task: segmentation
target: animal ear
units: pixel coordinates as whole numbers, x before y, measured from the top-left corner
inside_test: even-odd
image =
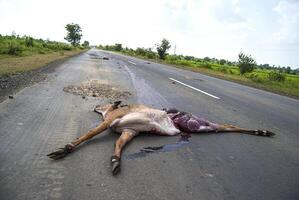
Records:
[[[113,103],[113,107],[114,109],[118,108],[118,105],[120,105],[122,101],[116,101]]]

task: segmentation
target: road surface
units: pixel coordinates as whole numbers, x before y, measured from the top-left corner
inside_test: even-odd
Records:
[[[24,89],[13,97],[0,104],[0,199],[12,200],[25,199],[114,199],[118,200],[141,199],[212,199],[235,199],[239,200],[278,199],[299,199],[299,101],[297,100],[181,69],[107,52],[91,49],[90,51],[70,59],[57,67],[54,72],[49,74],[47,80]],[[79,96],[63,92],[63,87],[73,84],[78,84],[91,79],[98,79],[110,84],[118,85],[132,93],[127,103],[143,103],[158,108],[173,107],[205,117],[214,122],[232,124],[247,128],[270,130],[278,134],[273,138],[261,137],[231,133],[221,134],[204,134],[192,135],[188,144],[175,145],[179,137],[162,137],[151,135],[140,135],[124,149],[121,173],[115,177],[111,176],[110,158],[118,134],[107,131],[82,145],[65,159],[54,161],[47,158],[46,154],[64,145],[96,125],[99,121],[99,116],[92,111],[95,105],[105,103],[110,100],[90,97],[83,99]],[[145,154],[138,153],[143,147],[160,145],[169,146],[168,151]],[[98,59],[105,56],[110,60]]]

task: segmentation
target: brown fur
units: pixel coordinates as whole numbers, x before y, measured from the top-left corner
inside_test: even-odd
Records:
[[[136,136],[139,132],[146,131],[156,131],[160,128],[166,124],[166,129],[161,129],[160,133],[166,135],[173,135],[178,134],[179,130],[175,128],[171,120],[168,116],[165,111],[163,111],[151,108],[144,105],[139,105],[135,104],[123,106],[119,106],[121,102],[117,101],[112,104],[108,104],[103,106],[96,106],[94,110],[95,112],[100,113],[103,117],[103,122],[93,129],[88,131],[80,137],[68,144],[63,148],[47,155],[53,159],[59,159],[65,156],[71,152],[74,148],[83,142],[90,139],[95,136],[101,133],[107,129],[111,127],[116,131],[120,132],[122,134],[119,138],[115,143],[115,147],[113,155],[111,158],[112,169],[112,173],[115,174],[119,172],[120,168],[120,164],[121,152],[124,146]],[[235,126],[229,125],[219,125],[218,130],[210,131],[202,131],[205,132],[235,132],[251,134],[253,135],[270,136],[274,135],[274,133],[268,131],[252,130],[243,129]],[[128,129],[126,125],[131,125]],[[127,116],[135,116],[131,118]],[[134,126],[139,127],[134,129]]]

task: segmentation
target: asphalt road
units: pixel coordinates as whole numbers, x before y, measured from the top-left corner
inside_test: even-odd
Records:
[[[57,67],[54,72],[49,74],[47,80],[24,89],[13,97],[0,104],[0,199],[122,199],[218,199],[258,200],[263,199],[299,199],[299,101],[289,98],[196,73],[151,62],[92,49],[88,52],[67,61]],[[174,145],[179,137],[165,137],[150,135],[140,135],[124,149],[121,174],[115,177],[111,176],[110,159],[117,134],[107,131],[82,145],[74,153],[59,161],[53,161],[47,158],[46,154],[67,143],[93,127],[99,122],[99,116],[92,111],[94,105],[109,102],[107,99],[91,98],[83,99],[79,96],[63,92],[63,87],[73,84],[77,84],[90,79],[100,79],[106,83],[119,85],[133,94],[125,103],[143,103],[158,108],[173,107],[205,117],[214,122],[232,124],[246,128],[271,130],[277,134],[274,138],[259,137],[232,133],[220,134],[204,134],[192,135],[188,144]],[[146,154],[137,153],[144,147],[166,145],[165,151]],[[189,88],[177,82],[174,83],[173,79],[193,87]],[[104,56],[111,58],[108,60],[97,59]]]

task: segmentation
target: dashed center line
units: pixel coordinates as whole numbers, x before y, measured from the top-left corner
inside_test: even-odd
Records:
[[[135,65],[137,64],[131,61],[127,61],[130,63],[134,65]]]
[[[216,96],[206,92],[202,90],[201,90],[189,85],[177,80],[170,77],[169,78],[169,79],[180,84],[192,89],[199,92],[209,96],[216,99],[220,99],[220,98]]]

